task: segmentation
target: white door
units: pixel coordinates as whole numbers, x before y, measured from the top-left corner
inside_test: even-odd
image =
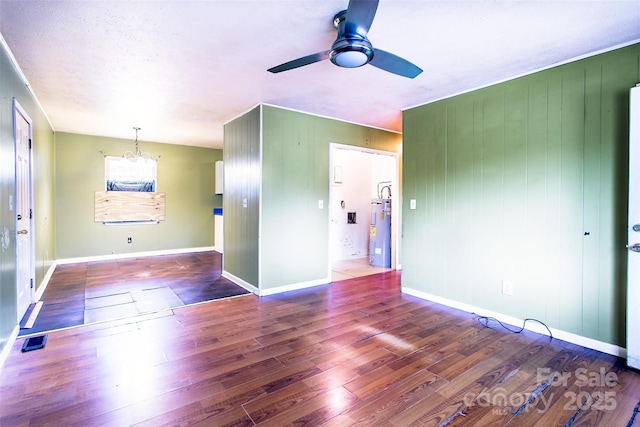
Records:
[[[17,287],[17,295],[18,323],[21,319],[32,301],[32,289],[31,238],[31,218],[32,214],[31,205],[30,178],[30,133],[31,128],[30,120],[18,105],[14,103],[14,119],[16,158],[16,198],[15,203],[16,225]]]
[[[632,367],[640,369],[640,85],[630,90],[630,139],[629,162],[629,217],[627,245],[628,249],[627,294],[627,364]]]

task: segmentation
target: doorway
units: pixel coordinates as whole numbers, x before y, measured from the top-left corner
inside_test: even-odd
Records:
[[[33,300],[33,291],[35,271],[34,266],[33,231],[32,166],[32,149],[31,140],[32,132],[31,119],[14,98],[13,107],[15,154],[16,182],[15,198],[16,238],[16,276],[17,298],[17,323],[21,320]]]
[[[397,153],[339,144],[330,144],[330,197],[329,201],[330,229],[329,249],[330,275],[333,281],[383,272],[399,268],[398,233],[400,219],[398,181],[398,157]],[[391,198],[391,264],[387,266],[372,266],[369,262],[369,248],[371,209],[372,199]]]

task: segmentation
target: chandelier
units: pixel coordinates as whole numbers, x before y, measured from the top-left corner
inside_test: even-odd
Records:
[[[135,162],[141,161],[154,160],[150,153],[146,152],[141,152],[139,148],[138,135],[138,131],[142,128],[138,127],[132,127],[135,131],[135,152],[129,151],[125,151],[123,155],[123,159]]]

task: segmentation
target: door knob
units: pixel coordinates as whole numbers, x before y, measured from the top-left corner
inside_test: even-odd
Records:
[[[21,230],[17,231],[17,234],[28,234],[28,230],[24,229],[25,230]],[[637,250],[640,251],[640,248]]]
[[[632,245],[628,245],[625,247],[631,251],[636,252],[640,252],[640,243],[636,243]]]

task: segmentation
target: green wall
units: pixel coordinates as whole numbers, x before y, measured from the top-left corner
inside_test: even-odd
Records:
[[[0,44],[0,233],[7,231],[10,237],[10,245],[4,250],[0,245],[0,351],[2,351],[17,323],[16,289],[15,210],[9,210],[9,196],[15,197],[15,159],[13,125],[13,99],[15,98],[32,120],[34,211],[33,229],[35,244],[35,284],[40,285],[55,256],[55,232],[54,143],[54,134],[46,118],[27,89],[4,47]]]
[[[520,318],[535,318],[556,329],[625,347],[626,229],[628,174],[628,113],[629,89],[640,81],[640,45],[639,44],[405,111],[403,115],[403,287]],[[502,280],[513,282],[513,296],[502,294]],[[417,199],[417,210],[409,210],[409,199]]]
[[[330,143],[360,146],[380,150],[400,152],[401,135],[386,131],[266,105],[261,105],[225,125],[224,158],[225,171],[224,192],[224,211],[225,245],[224,270],[258,289],[260,293],[269,293],[269,289],[328,281],[329,265],[329,163]],[[318,209],[318,200],[323,200],[324,209]],[[243,199],[247,199],[247,207],[243,209]]]
[[[260,164],[260,107],[256,107],[245,114],[224,125],[224,187],[223,191],[224,247],[223,268],[225,272],[230,274],[257,288],[259,284],[258,276],[259,264],[258,246],[259,232],[259,206],[261,165]]]
[[[266,105],[262,105],[226,125],[225,130],[225,270],[259,289],[261,293],[275,288],[328,280],[329,262],[329,143],[336,143],[361,146],[374,149],[398,152],[402,140],[399,134]],[[242,209],[242,198],[248,198],[249,206]],[[323,200],[324,209],[318,209],[318,200]]]
[[[215,161],[222,158],[222,150],[140,141],[140,149],[158,158],[157,191],[166,193],[165,220],[156,225],[129,225],[109,226],[94,222],[94,192],[104,190],[104,155],[120,156],[127,150],[134,150],[134,140],[129,140],[57,132],[56,137],[56,161],[57,259],[213,246],[214,236],[214,225],[213,208],[221,206],[222,197],[214,194]],[[132,237],[132,244],[127,243],[127,237]]]
[[[387,151],[400,152],[402,135],[396,133],[275,107],[264,105],[262,128],[262,183],[260,241],[261,270],[260,291],[301,283],[327,280],[329,272],[329,194],[330,178],[329,174],[330,142]],[[324,208],[318,209],[318,200],[323,200]]]

